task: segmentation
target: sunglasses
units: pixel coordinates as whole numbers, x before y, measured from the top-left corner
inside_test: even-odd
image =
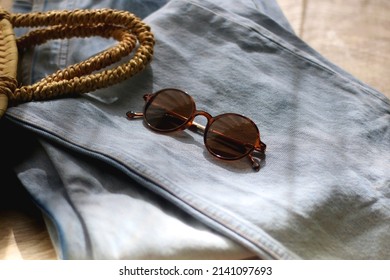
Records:
[[[213,117],[207,112],[197,110],[193,98],[184,91],[177,89],[167,88],[169,89],[163,89],[153,94],[148,94],[144,95],[145,104],[143,113],[130,111],[126,113],[128,119],[143,117],[148,127],[155,131],[164,133],[187,129],[195,131],[202,132],[204,136],[204,143],[208,151],[214,156],[223,160],[238,160],[247,156],[252,164],[252,168],[257,172],[260,168],[260,159],[264,158],[264,153],[267,146],[260,139],[260,133],[255,123],[247,117],[233,113],[226,113]],[[206,117],[207,121],[206,126],[194,122],[194,118],[200,115]],[[255,152],[259,153],[261,157],[254,157]]]

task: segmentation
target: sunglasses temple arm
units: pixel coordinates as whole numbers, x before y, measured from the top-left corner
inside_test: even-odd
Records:
[[[126,111],[126,115],[128,119],[131,119],[140,118],[144,116],[145,115],[141,112],[128,111],[127,113]]]
[[[257,172],[258,171],[259,171],[261,166],[261,162],[265,159],[265,156],[266,144],[261,141],[260,142],[260,147],[256,147],[254,150],[261,154],[255,158],[252,153],[248,155],[248,157],[252,165],[253,170]]]
[[[197,132],[201,132],[199,133],[204,134],[206,127],[198,123],[194,122],[192,122],[191,126],[188,128],[192,131]]]
[[[255,147],[256,151],[264,153],[266,149],[266,144],[261,141],[260,142],[260,147],[256,147],[256,149]]]
[[[252,154],[249,154],[248,157],[251,163],[252,167],[253,170],[257,172],[258,171],[260,170],[260,161],[254,157],[253,156]]]
[[[229,141],[233,145],[239,144],[240,145],[242,144],[246,146],[248,144],[243,143],[242,141],[229,136],[224,135],[224,134],[217,131],[213,130],[213,133],[217,134],[220,138],[224,139],[225,141],[229,143]],[[266,149],[266,144],[261,141],[260,142],[260,146],[258,147],[253,147],[253,145],[249,144],[248,145],[249,147],[254,148],[257,152],[264,153]],[[205,127],[201,125],[194,122],[193,124],[192,122],[192,126],[196,126],[195,127],[203,132],[205,131]],[[214,139],[217,140],[219,139]]]

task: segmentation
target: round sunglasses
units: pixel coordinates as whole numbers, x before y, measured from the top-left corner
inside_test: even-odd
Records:
[[[227,113],[212,117],[208,112],[197,110],[193,98],[185,92],[178,89],[169,88],[160,90],[153,94],[148,94],[144,95],[145,104],[143,113],[130,111],[126,113],[127,117],[131,119],[143,117],[148,127],[157,132],[171,132],[180,130],[189,129],[202,132],[204,136],[204,143],[208,151],[214,156],[220,159],[227,160],[237,160],[247,156],[252,164],[252,168],[257,172],[260,168],[260,159],[254,158],[253,153],[257,152],[261,153],[259,158],[263,158],[266,146],[260,139],[260,133],[255,123],[247,117],[233,113]],[[194,118],[200,115],[206,117],[207,121],[206,126],[194,122]]]

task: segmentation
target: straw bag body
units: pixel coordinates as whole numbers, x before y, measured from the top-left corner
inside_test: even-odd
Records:
[[[64,96],[82,94],[113,85],[126,79],[143,70],[153,57],[154,37],[149,27],[137,17],[129,12],[107,9],[89,10],[55,11],[43,13],[11,14],[0,8],[0,118],[3,116],[8,106],[12,106],[24,102],[57,98]],[[16,74],[18,65],[18,53],[30,47],[44,43],[52,39],[62,39],[74,37],[89,37],[98,36],[115,39],[118,44],[86,60],[58,71],[46,77],[32,85],[18,86]],[[19,38],[15,38],[13,29],[20,27],[30,27],[35,28],[27,34]],[[125,57],[129,57],[124,63],[111,69],[109,66],[120,61]]]

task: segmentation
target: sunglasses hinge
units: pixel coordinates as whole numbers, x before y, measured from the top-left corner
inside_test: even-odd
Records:
[[[144,116],[144,114],[140,112],[129,111],[125,113],[127,114],[125,115],[129,118],[128,119],[140,118]]]

